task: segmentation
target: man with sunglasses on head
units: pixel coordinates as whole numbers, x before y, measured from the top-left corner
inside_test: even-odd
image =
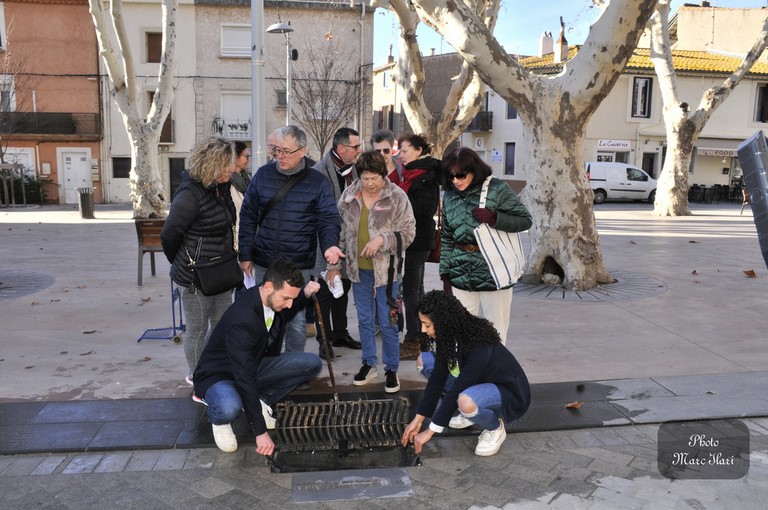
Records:
[[[395,153],[394,144],[395,146],[395,140],[393,132],[387,129],[376,131],[371,137],[371,145],[373,150],[381,154],[384,158],[387,165],[387,172],[389,176],[394,170],[402,181],[403,175],[403,164],[398,158],[394,157]]]
[[[261,282],[271,262],[280,258],[287,258],[299,267],[305,280],[309,280],[315,265],[318,246],[328,264],[336,264],[343,255],[339,247],[340,220],[332,188],[328,180],[312,169],[306,155],[307,135],[297,126],[290,125],[279,129],[269,144],[273,160],[258,169],[254,175],[243,202],[241,211],[239,237],[239,259],[242,270],[257,282]],[[285,352],[303,352],[306,344],[306,315],[300,312],[288,323],[285,338]]]
[[[362,349],[361,343],[350,336],[347,327],[347,317],[348,293],[351,287],[351,281],[337,271],[328,271],[325,275],[325,279],[320,278],[321,288],[317,295],[328,340],[335,347],[344,347],[357,350]],[[334,196],[337,201],[346,187],[352,183],[358,177],[354,164],[362,150],[361,140],[358,132],[352,128],[342,127],[335,132],[330,150],[313,168],[322,174],[332,186]],[[343,291],[343,295],[335,299],[328,285],[333,286],[333,280],[336,275],[340,275]],[[319,352],[321,358],[334,357],[332,348],[326,353],[320,332],[318,332]],[[318,272],[325,268],[323,261],[318,258]]]

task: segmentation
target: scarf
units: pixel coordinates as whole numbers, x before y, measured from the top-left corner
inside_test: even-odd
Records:
[[[397,169],[393,170],[388,176],[390,180],[401,188],[404,192],[408,193],[410,187],[415,179],[429,172],[425,169],[413,169],[409,170],[404,167],[402,174],[402,180],[397,172]]]
[[[342,159],[338,155],[334,149],[330,149],[330,156],[335,166],[342,189],[351,184],[352,180],[352,174],[351,170],[354,164],[345,164]]]

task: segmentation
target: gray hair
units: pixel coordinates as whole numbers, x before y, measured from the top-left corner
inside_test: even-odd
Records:
[[[305,132],[297,126],[293,125],[289,125],[279,129],[279,136],[282,140],[289,136],[295,139],[298,148],[302,148],[306,147],[307,143],[307,138]]]
[[[394,146],[394,135],[392,131],[386,129],[382,129],[372,134],[371,139],[371,145],[385,141],[389,142],[390,146]]]

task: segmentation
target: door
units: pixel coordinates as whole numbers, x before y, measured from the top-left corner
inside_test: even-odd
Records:
[[[643,153],[642,160],[642,169],[651,177],[655,179],[656,178],[655,171],[655,164],[657,153],[653,152],[647,152]]]
[[[642,200],[647,198],[649,190],[649,176],[643,171],[639,169],[631,167],[626,167],[626,180],[624,184],[624,193],[623,198],[638,200]]]
[[[61,172],[61,181],[64,198],[63,203],[68,204],[75,204],[79,203],[79,194],[76,188],[85,188],[92,187],[90,160],[90,150],[71,150],[67,149],[60,152]]]

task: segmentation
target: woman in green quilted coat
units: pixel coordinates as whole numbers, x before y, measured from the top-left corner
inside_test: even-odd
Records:
[[[483,316],[493,323],[500,335],[502,342],[506,342],[513,291],[512,286],[498,290],[474,236],[474,229],[482,223],[487,223],[496,229],[508,232],[518,232],[526,230],[532,225],[531,215],[513,190],[504,182],[496,178],[491,179],[484,208],[479,207],[481,188],[486,178],[492,174],[492,170],[472,149],[461,147],[445,157],[442,164],[445,194],[443,199],[441,245],[441,256],[439,270],[446,292],[452,292],[472,314],[478,315],[482,307]]]

